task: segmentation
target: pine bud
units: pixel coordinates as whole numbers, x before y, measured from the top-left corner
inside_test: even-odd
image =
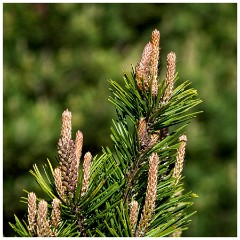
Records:
[[[152,33],[152,39],[151,44],[152,42],[152,51],[151,66],[152,84],[152,94],[153,96],[157,96],[158,92],[158,83],[157,79],[158,73],[158,69],[159,51],[160,33],[159,31],[155,29]]]
[[[81,196],[83,196],[87,193],[89,185],[90,177],[90,172],[92,156],[90,152],[88,152],[84,155],[83,170],[83,181],[82,185]]]
[[[154,146],[155,144],[159,142],[160,136],[160,131],[157,131],[153,133],[150,135],[150,140],[148,146],[148,148],[150,148]]]
[[[159,51],[160,33],[159,31],[155,29],[152,33],[152,37],[151,42],[147,43],[142,53],[141,59],[139,63],[135,68],[136,72],[136,79],[138,88],[142,91],[144,90],[149,91],[151,85],[152,89],[152,94],[153,96],[157,96],[158,92],[158,83],[157,79],[158,73],[158,67]]]
[[[137,85],[140,90],[143,91],[143,89],[148,90],[149,90],[150,68],[151,64],[152,50],[152,45],[150,42],[146,44],[142,53],[141,59],[139,63],[136,67],[136,75]],[[144,82],[144,87],[143,85]]]
[[[147,123],[145,119],[146,118],[140,118],[138,126],[138,136],[141,148],[145,149],[147,147],[148,143],[149,139],[148,141]]]
[[[74,179],[73,180],[73,184],[74,190],[76,189],[78,180],[78,176],[80,160],[82,153],[83,139],[83,135],[81,131],[77,131],[76,135],[75,144],[75,157],[73,161],[72,162],[72,167]]]
[[[71,138],[71,121],[72,115],[71,117],[71,112],[67,110],[65,110],[62,114],[62,124],[61,133],[61,137],[63,141],[63,144],[67,143]]]
[[[60,218],[61,214],[60,209],[59,203],[60,205],[60,200],[56,198],[54,198],[52,204],[53,209],[52,207],[51,220],[51,225],[56,228],[59,224],[61,219]]]
[[[45,200],[41,200],[38,205],[37,225],[37,235],[40,237],[48,237],[52,235],[52,232],[50,228],[49,221],[47,219],[48,205],[46,201]]]
[[[163,104],[167,104],[172,96],[174,84],[175,73],[176,67],[176,54],[174,52],[170,52],[167,56],[167,67],[166,82],[167,86],[163,97],[162,102]]]
[[[149,225],[151,221],[153,212],[155,207],[155,203],[157,194],[157,185],[158,169],[159,159],[157,154],[154,153],[150,156],[149,161],[149,165],[148,178],[146,195],[145,200],[145,204],[143,208],[143,209],[136,233],[137,238],[138,237],[142,237],[144,236]]]
[[[37,210],[36,201],[36,197],[35,193],[31,192],[28,195],[28,217],[29,229],[30,233],[34,236],[36,233],[36,216]]]
[[[77,165],[76,167],[78,168],[82,152],[83,140],[83,136],[82,132],[78,130],[76,134],[75,144],[76,148],[75,149],[75,154],[77,161],[78,159]]]
[[[185,151],[187,139],[186,135],[183,135],[179,137],[179,139],[180,145],[177,151],[177,153],[175,165],[174,169],[173,176],[176,180],[176,184],[178,183],[181,177],[181,175],[183,168],[185,153]]]
[[[138,211],[138,202],[134,200],[133,200],[130,205],[131,205],[130,208],[130,225],[132,230],[132,234],[134,235],[136,223],[137,223]]]
[[[71,196],[74,194],[78,177],[78,164],[76,158],[75,148],[75,144],[73,140],[68,140],[70,141],[66,143],[60,147],[59,148],[58,152],[60,161],[61,176],[62,176],[63,185],[66,186],[65,190],[68,195],[69,192]],[[61,142],[61,139],[58,141]]]
[[[54,179],[57,191],[59,195],[65,203],[66,200],[66,197],[63,184],[62,182],[62,178],[61,171],[59,168],[56,168],[54,171]]]
[[[61,134],[60,138],[58,142],[58,152],[60,163],[60,167],[62,179],[62,186],[65,186],[65,192],[68,196],[69,198],[73,198],[75,193],[78,179],[78,175],[80,159],[82,148],[83,136],[81,132],[79,130],[76,134],[76,141],[74,142],[71,138],[71,112],[67,110],[63,112],[62,117],[62,123]]]

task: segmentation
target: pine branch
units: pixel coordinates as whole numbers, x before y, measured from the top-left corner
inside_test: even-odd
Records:
[[[190,83],[187,81],[174,88],[178,79],[176,72],[176,53],[170,52],[167,56],[167,72],[165,80],[159,82],[158,76],[160,31],[154,30],[151,36],[151,40],[144,48],[140,61],[130,75],[124,74],[124,87],[112,80],[110,82],[112,96],[108,99],[116,107],[117,117],[111,128],[112,150],[108,147],[102,149],[102,154],[93,157],[90,152],[83,154],[83,135],[82,131],[77,131],[75,140],[72,139],[72,114],[68,109],[63,112],[61,132],[58,142],[58,151],[59,165],[53,168],[49,160],[47,165],[43,165],[43,174],[35,164],[30,172],[35,178],[41,189],[46,193],[48,200],[38,199],[35,194],[31,192],[23,200],[28,206],[28,212],[27,223],[21,221],[15,216],[16,225],[9,223],[18,236],[56,236],[60,237],[83,236],[125,237],[140,236],[180,236],[183,230],[186,230],[193,213],[187,214],[186,209],[192,205],[192,198],[197,196],[191,192],[184,193],[182,179],[186,142],[186,136],[183,131],[189,123],[198,113],[191,110],[202,101],[197,97],[197,91],[189,87]],[[171,128],[177,124],[174,131]]]

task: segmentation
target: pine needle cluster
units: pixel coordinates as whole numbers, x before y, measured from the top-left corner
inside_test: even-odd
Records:
[[[62,115],[62,126],[57,148],[58,156],[58,165],[54,169],[49,160],[41,173],[35,164],[30,172],[46,195],[47,200],[37,199],[35,193],[31,192],[22,200],[28,204],[28,215],[27,220],[20,221],[15,215],[16,224],[10,224],[18,236],[46,236],[69,237],[73,236],[132,237],[144,237],[181,236],[183,230],[186,230],[190,221],[189,217],[195,212],[187,214],[186,209],[193,204],[191,199],[197,195],[191,192],[184,193],[182,178],[187,138],[184,129],[188,124],[189,119],[195,117],[197,112],[189,111],[201,102],[197,97],[197,90],[188,87],[190,83],[186,81],[174,88],[177,79],[176,68],[176,53],[170,52],[167,56],[167,66],[166,79],[159,81],[159,74],[160,32],[155,29],[152,33],[150,42],[146,44],[139,62],[133,70],[131,75],[124,74],[124,86],[110,79],[112,96],[108,99],[116,107],[117,119],[112,121],[111,136],[113,146],[103,148],[101,155],[92,157],[90,152],[85,153],[82,161],[83,134],[78,130],[74,141],[72,137],[72,116],[70,110],[65,110]],[[173,131],[171,126],[175,126]]]

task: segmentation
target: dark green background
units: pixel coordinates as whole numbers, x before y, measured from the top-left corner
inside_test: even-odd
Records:
[[[20,202],[20,196],[26,196],[22,189],[34,191],[41,197],[39,189],[28,171],[35,162],[40,166],[48,157],[55,165],[57,152],[56,146],[60,132],[62,111],[67,108],[73,113],[73,132],[80,128],[84,135],[84,152],[90,151],[94,154],[99,153],[102,146],[111,145],[110,136],[111,119],[115,117],[114,107],[108,102],[109,88],[108,79],[122,81],[122,70],[131,72],[131,63],[134,67],[139,60],[145,43],[150,40],[151,31],[157,28],[161,33],[161,60],[160,79],[164,79],[166,72],[166,56],[168,52],[175,51],[177,56],[177,69],[181,81],[190,80],[193,87],[197,89],[203,102],[197,109],[205,111],[192,121],[187,131],[188,139],[186,163],[184,169],[186,188],[198,194],[193,209],[199,212],[192,217],[192,223],[183,236],[237,236],[237,230],[237,188],[237,159],[237,80],[236,66],[237,36],[237,4],[143,4],[120,4],[4,4],[3,9],[4,64],[3,99],[4,107],[3,111],[4,167],[3,197],[4,220],[4,235],[10,237],[13,233],[8,225],[9,221],[14,222],[14,212],[22,219],[28,207]]]

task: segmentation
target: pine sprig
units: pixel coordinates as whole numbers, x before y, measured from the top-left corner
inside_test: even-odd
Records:
[[[33,170],[30,170],[30,173],[35,177],[36,181],[42,190],[52,199],[56,197],[55,193],[54,195],[53,177],[52,166],[49,160],[48,161],[48,165],[42,166],[43,168],[45,177],[43,176],[38,167],[35,163],[33,166]]]
[[[24,237],[31,237],[31,235],[27,229],[27,225],[28,226],[23,220],[23,223],[20,221],[16,215],[14,215],[15,221],[16,223],[15,224],[9,223],[12,228],[17,235],[17,236]]]
[[[180,236],[183,230],[187,229],[191,217],[195,212],[187,214],[186,209],[192,205],[192,198],[197,196],[191,192],[185,193],[182,180],[183,161],[185,156],[186,136],[182,135],[190,120],[201,112],[191,111],[196,106],[201,103],[196,90],[189,87],[190,83],[185,81],[174,89],[178,76],[176,72],[176,55],[173,51],[167,55],[167,70],[166,79],[162,81],[158,78],[158,72],[160,32],[157,30],[153,30],[150,42],[146,44],[140,61],[130,75],[124,73],[123,86],[113,80],[109,80],[111,94],[109,101],[116,107],[117,119],[113,123],[111,130],[112,150],[108,147],[102,149],[102,154],[93,157],[90,152],[82,154],[83,142],[83,135],[81,131],[77,131],[75,140],[72,139],[71,112],[66,109],[62,115],[62,125],[60,137],[58,143],[58,165],[54,169],[49,160],[43,167],[43,172],[35,164],[30,172],[34,177],[40,187],[47,196],[47,200],[37,198],[34,193],[28,193],[28,197],[21,198],[28,204],[28,223],[21,221],[15,216],[16,225],[9,223],[18,236],[51,236],[66,237],[79,236],[126,237],[147,236],[151,237],[172,236]]]

